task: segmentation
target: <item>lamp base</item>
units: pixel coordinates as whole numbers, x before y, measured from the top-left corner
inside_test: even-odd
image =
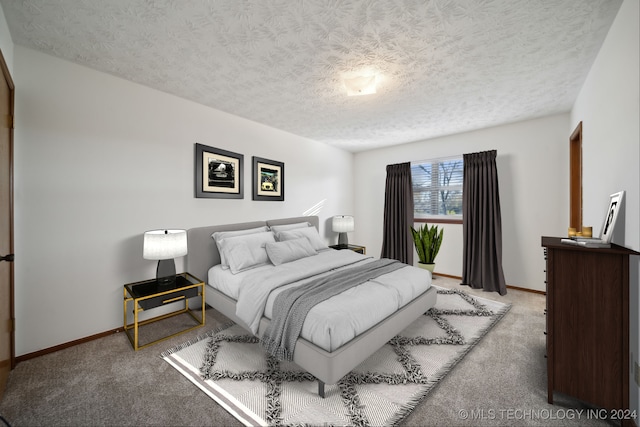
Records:
[[[338,241],[338,245],[342,247],[347,247],[348,245],[348,237],[346,232],[340,232],[339,234]]]
[[[158,285],[163,286],[174,285],[176,278],[176,272],[174,259],[169,259],[165,260],[159,260],[157,265],[156,278]]]

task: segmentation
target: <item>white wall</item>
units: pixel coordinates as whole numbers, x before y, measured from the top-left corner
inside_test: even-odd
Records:
[[[13,79],[16,83],[15,175],[16,329],[16,356],[22,355],[119,327],[122,323],[122,285],[155,276],[155,262],[142,259],[142,232],[156,228],[181,228],[301,215],[320,203],[321,232],[331,243],[335,237],[324,225],[329,216],[353,210],[353,154],[271,128],[28,49],[15,46]],[[194,199],[194,146],[196,142],[244,154],[245,197],[241,200]],[[251,201],[252,155],[285,162],[285,202]]]
[[[355,155],[356,222],[354,242],[366,245],[368,253],[379,255],[382,247],[381,231],[383,220],[384,192],[387,164],[424,160],[494,149],[498,150],[497,163],[501,204],[503,235],[503,263],[506,280],[508,285],[544,291],[544,262],[541,244],[541,235],[565,235],[568,221],[568,161],[569,117],[567,113],[466,133],[359,153]],[[436,261],[436,272],[457,276],[462,276],[462,225],[444,225],[445,235],[441,249]]]
[[[640,109],[639,105],[640,47],[640,12],[637,0],[625,0],[622,5],[574,106],[571,115],[572,126],[583,121],[583,203],[584,221],[586,225],[592,224],[599,231],[604,218],[610,194],[622,190],[626,190],[624,222],[615,224],[614,242],[640,252]],[[633,360],[637,363],[640,358],[640,322],[639,309],[640,303],[639,286],[640,257],[634,255],[631,259],[630,286],[630,351],[632,355],[630,370],[630,401],[632,409],[640,413],[640,389],[633,379]]]
[[[0,7],[0,50],[1,50],[10,73],[13,73],[13,49],[14,51],[13,43],[2,7]]]

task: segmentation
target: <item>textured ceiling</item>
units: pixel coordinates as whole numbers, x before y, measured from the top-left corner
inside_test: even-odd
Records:
[[[163,0],[0,0],[14,43],[25,46],[286,131],[355,152],[373,148],[419,140],[568,111],[572,105],[623,0]],[[377,94],[347,98],[342,79],[364,72],[378,72]]]

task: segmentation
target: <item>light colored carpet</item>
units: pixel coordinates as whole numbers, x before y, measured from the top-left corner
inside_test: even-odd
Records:
[[[5,394],[0,403],[0,414],[14,426],[243,426],[240,422],[158,356],[161,352],[230,322],[215,310],[207,310],[206,326],[135,352],[124,333],[115,334],[19,363],[10,374]],[[546,380],[544,295],[510,289],[505,297],[459,285],[459,280],[436,276],[433,284],[452,289],[461,289],[472,295],[512,304],[511,309],[402,422],[403,426],[604,426],[611,424],[593,417],[574,416],[585,405],[574,399],[556,394],[553,406],[547,403]],[[183,315],[145,326],[141,333],[145,342],[173,330],[193,324],[193,318]]]
[[[164,355],[165,360],[243,423],[249,425],[345,425],[368,426],[395,425],[405,418],[509,309],[509,305],[478,297],[472,297],[462,291],[439,288],[435,307],[419,318],[335,385],[327,385],[325,399],[318,395],[316,379],[292,363],[280,362],[266,354],[255,337],[236,325],[169,350]]]

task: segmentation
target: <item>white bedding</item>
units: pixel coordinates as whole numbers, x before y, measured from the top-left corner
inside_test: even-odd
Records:
[[[358,335],[372,327],[427,290],[431,284],[431,275],[428,271],[414,267],[407,266],[348,290],[317,305],[309,313],[302,328],[301,337],[313,343],[327,351],[332,352]],[[265,265],[236,274],[216,266],[210,269],[208,278],[210,285],[238,301],[236,313],[256,334],[261,316],[272,319],[272,307],[276,296],[286,288],[304,283],[312,277],[316,277],[356,263],[370,262],[373,258],[350,251],[325,250],[315,255],[277,266]]]

